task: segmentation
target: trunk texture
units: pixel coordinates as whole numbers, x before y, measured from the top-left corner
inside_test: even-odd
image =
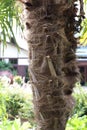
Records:
[[[77,10],[75,2],[78,0],[68,1],[70,0],[24,0],[26,1],[21,1],[25,3],[24,10],[23,19],[25,23],[26,29],[25,33],[25,37],[28,43],[29,47],[29,70],[30,80],[32,84],[33,96],[35,115],[37,126],[36,130],[65,130],[67,120],[70,115],[72,109],[74,105],[74,103],[73,99],[71,95],[78,76],[78,68],[77,70],[75,51],[76,50],[77,42],[75,38],[74,37],[74,32],[78,31],[77,25],[79,25],[80,21],[80,17],[76,16],[76,14]],[[75,20],[75,17],[78,17],[78,21]]]

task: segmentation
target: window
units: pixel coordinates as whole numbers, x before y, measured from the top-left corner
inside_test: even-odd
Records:
[[[9,62],[12,64],[18,64],[18,59],[16,58],[11,58],[13,59],[9,59]]]

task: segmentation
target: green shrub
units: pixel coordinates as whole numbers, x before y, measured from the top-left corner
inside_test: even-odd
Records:
[[[20,84],[21,85],[23,81],[22,77],[17,75],[17,77],[16,75],[13,79],[14,82]]]
[[[85,89],[83,88],[79,85],[74,89],[73,97],[74,96],[76,102],[75,107],[73,111],[73,114],[78,114],[78,116],[82,116],[87,115],[87,91],[83,90]]]
[[[22,122],[29,121],[29,122],[31,125],[32,127],[34,124],[34,118],[33,107],[32,98],[32,94],[30,94],[28,90],[25,90],[28,88],[20,87],[22,86],[16,84],[12,85],[10,85],[4,86],[7,84],[3,84],[0,82],[1,83],[0,96],[0,118],[2,121],[2,117],[5,118],[7,117],[8,119],[13,120],[16,118],[20,118]]]
[[[84,90],[84,87],[83,89],[79,83],[78,84],[77,82],[76,87],[74,90],[73,96],[74,96],[76,103],[76,104],[71,117],[69,119],[67,123],[66,130],[86,130],[87,128],[87,91]]]
[[[15,75],[17,74],[17,72],[14,68],[12,64],[10,62],[6,63],[5,61],[0,61],[0,72],[1,70],[4,71],[6,70],[12,72],[14,76]]]
[[[74,115],[73,117],[69,119],[66,127],[66,130],[86,130],[87,128],[87,116],[78,117],[78,115]]]
[[[1,93],[0,94],[0,121],[4,119],[6,116],[7,115],[6,112],[5,99]]]
[[[13,70],[13,66],[12,65],[9,61],[9,63],[7,63],[4,61],[0,61],[0,70]]]
[[[6,108],[9,115],[13,116],[14,119],[17,115],[18,117],[18,114],[20,110],[23,106],[24,103],[25,105],[25,101],[24,98],[19,96],[20,95],[16,94],[11,95],[11,93],[8,97],[8,99],[6,99]]]
[[[1,123],[0,124],[0,130],[29,130],[27,129],[31,128],[31,126],[29,122],[25,122],[22,124],[21,125],[21,120],[20,119],[16,119],[12,121],[6,120]]]
[[[0,81],[0,121],[5,119],[7,117],[6,108],[5,102],[6,104],[5,100],[6,102],[5,97],[5,96],[6,95],[2,94],[2,90],[1,92],[3,85]]]
[[[14,118],[12,119],[20,117],[22,121],[23,120],[27,120],[28,121],[33,125],[34,116],[33,111],[32,96],[31,94],[25,92],[25,89],[20,87],[15,87],[11,88],[7,88],[6,92],[8,93],[8,98],[6,98],[6,108],[8,115],[9,118]]]

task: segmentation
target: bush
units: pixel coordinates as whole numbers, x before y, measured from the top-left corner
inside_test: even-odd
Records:
[[[14,75],[18,74],[17,73],[17,72],[14,68],[12,64],[10,62],[6,63],[5,61],[0,61],[0,71],[6,71],[10,72]]]
[[[21,125],[21,120],[20,119],[16,119],[12,121],[7,120],[3,121],[0,125],[0,130],[29,130],[27,129],[32,127],[31,126],[29,122],[25,122],[22,124]]]
[[[4,96],[0,93],[0,121],[4,119],[6,116],[7,115],[6,112],[5,100],[6,99],[2,97]]]
[[[70,117],[67,123],[66,130],[86,130],[87,128],[87,91],[84,90],[78,82],[76,85],[76,89],[75,87],[73,95],[76,101],[76,104],[72,114],[72,117]]]
[[[13,80],[14,82],[20,84],[18,85],[22,85],[22,80],[23,80],[21,76],[14,76]]]
[[[8,96],[7,97],[9,98],[6,98],[6,108],[8,115],[9,118],[11,119],[18,118],[20,117],[22,121],[25,120],[29,121],[33,126],[33,123],[34,117],[33,110],[32,97],[33,96],[27,93],[26,94],[24,88],[16,87],[13,88],[9,89],[11,90],[7,89],[6,92]]]
[[[87,128],[87,116],[79,117],[77,116],[79,115],[74,115],[73,117],[69,119],[66,127],[66,130],[86,130]]]
[[[78,114],[78,116],[82,116],[87,115],[87,91],[84,90],[80,85],[79,83],[78,85],[74,90],[73,96],[74,96],[76,103],[75,107],[73,111],[73,114]]]
[[[34,124],[34,118],[33,109],[32,98],[32,94],[29,93],[28,88],[29,87],[27,84],[27,88],[26,88],[23,87],[18,84],[9,85],[9,83],[6,87],[6,84],[2,84],[2,82],[0,82],[1,83],[0,96],[0,117],[1,121],[3,116],[4,119],[8,118],[6,119],[14,120],[16,118],[20,118],[20,119],[22,122],[29,121],[30,125],[33,126]],[[27,89],[27,92],[26,90]]]
[[[6,110],[5,99],[5,95],[1,93],[3,92],[1,90],[3,85],[0,81],[0,121],[5,119],[5,118],[7,115]]]

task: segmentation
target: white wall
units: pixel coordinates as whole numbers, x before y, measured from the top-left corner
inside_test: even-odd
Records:
[[[3,49],[3,44],[0,44],[0,58],[4,58],[8,59],[9,58],[18,58],[18,65],[28,65],[29,64],[28,61],[28,51],[20,48],[20,50],[17,50],[19,49],[15,46],[11,44],[7,44],[7,46],[4,46],[4,52]]]
[[[18,65],[29,65],[28,59],[18,59]]]
[[[4,58],[2,57],[9,58],[7,57],[12,58],[17,58],[18,56],[18,51],[16,47],[12,45],[7,44],[7,46],[4,46],[4,52],[3,49],[3,45],[1,43],[1,48],[0,53],[1,51],[1,57]]]

